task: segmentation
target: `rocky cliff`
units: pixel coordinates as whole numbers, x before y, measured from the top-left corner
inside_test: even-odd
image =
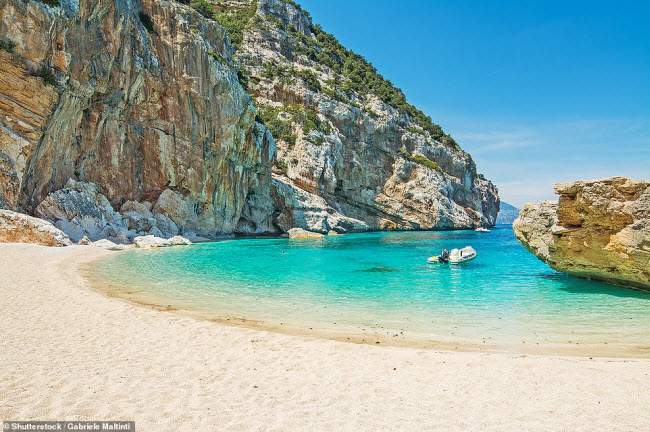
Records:
[[[499,207],[498,193],[494,186],[477,173],[474,161],[437,125],[405,101],[404,95],[363,58],[341,46],[334,37],[313,24],[309,14],[296,5],[282,0],[261,0],[257,2],[224,2],[216,18],[227,26],[236,20],[242,29],[235,57],[241,69],[247,89],[253,96],[262,117],[274,136],[278,150],[274,179],[281,203],[279,222],[283,230],[307,221],[308,228],[322,232],[349,226],[351,217],[357,225],[373,229],[435,229],[468,228],[494,225]]]
[[[496,187],[476,173],[474,161],[449,136],[406,102],[402,93],[381,79],[373,91],[360,91],[354,74],[346,70],[368,64],[361,57],[342,48],[335,39],[318,28],[300,7],[280,0],[212,2],[181,2],[161,0],[2,0],[0,10],[0,207],[44,216],[74,238],[87,235],[125,241],[143,232],[192,233],[210,236],[233,233],[276,233],[299,227],[322,232],[376,229],[434,229],[465,228],[494,224],[499,205]]]
[[[555,192],[560,195],[559,202],[547,201],[537,204],[527,204],[521,211],[519,217],[512,225],[517,239],[531,252],[554,269],[572,274],[576,276],[618,284],[650,289],[650,182],[632,180],[621,177],[614,177],[599,180],[574,182],[555,185]]]

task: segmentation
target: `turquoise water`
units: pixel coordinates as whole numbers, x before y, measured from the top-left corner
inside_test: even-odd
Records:
[[[238,239],[148,251],[132,250],[116,254],[96,265],[100,278],[129,288],[130,294],[142,299],[149,295],[158,299],[157,303],[213,312],[221,315],[303,328],[317,328],[390,337],[484,343],[510,343],[625,344],[642,348],[650,344],[650,294],[577,278],[553,271],[518,244],[509,226],[482,233],[470,231],[368,233],[326,237],[322,240]],[[462,247],[472,245],[479,255],[475,260],[456,266],[425,263],[427,258],[445,248]]]

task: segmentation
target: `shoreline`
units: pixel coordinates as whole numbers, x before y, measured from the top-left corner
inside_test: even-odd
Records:
[[[52,248],[23,244],[4,244],[0,246],[0,306],[3,311],[0,342],[3,402],[0,413],[3,419],[134,419],[139,430],[195,430],[207,424],[219,424],[228,429],[279,430],[343,429],[368,430],[476,429],[489,430],[634,430],[648,424],[650,361],[642,359],[612,359],[563,356],[445,351],[349,343],[220,324],[156,310],[96,292],[78,269],[79,263],[116,253],[86,246]]]
[[[575,342],[535,342],[530,340],[522,343],[519,338],[511,340],[475,337],[467,337],[418,332],[413,330],[381,328],[370,326],[366,328],[338,323],[334,326],[319,322],[300,322],[277,319],[273,321],[263,318],[248,318],[244,315],[223,310],[203,309],[172,299],[134,290],[131,286],[121,285],[116,282],[103,279],[93,271],[98,261],[106,258],[110,258],[110,254],[102,254],[77,266],[91,288],[102,295],[131,303],[138,306],[176,315],[224,325],[278,333],[293,336],[322,339],[347,343],[432,350],[520,355],[543,355],[578,357],[619,358],[631,358],[650,359],[650,346],[642,342],[631,343],[582,341],[578,335],[573,338]]]

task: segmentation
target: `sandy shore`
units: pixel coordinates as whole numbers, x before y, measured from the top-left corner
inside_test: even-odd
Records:
[[[95,292],[80,275],[77,265],[110,252],[83,246],[61,248],[0,244],[0,395],[1,419],[135,420],[138,431],[251,430],[439,430],[623,431],[646,430],[650,422],[650,361],[642,359],[604,359],[455,352],[363,345],[275,333],[197,320],[133,304]]]

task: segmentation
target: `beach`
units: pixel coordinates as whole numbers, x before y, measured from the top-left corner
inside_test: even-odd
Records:
[[[0,244],[0,366],[0,417],[4,420],[134,420],[138,431],[179,430],[512,430],[630,431],[647,429],[650,422],[650,359],[622,359],[445,351],[358,344],[273,332],[194,319],[100,294],[83,278],[79,266],[112,252],[89,246],[54,248],[24,244]]]

